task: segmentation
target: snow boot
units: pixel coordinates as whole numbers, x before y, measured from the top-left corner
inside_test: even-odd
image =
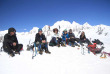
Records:
[[[15,55],[16,54],[12,53],[8,55],[12,56],[10,57],[14,57]]]
[[[46,53],[50,54],[52,53],[47,50],[45,52]]]
[[[61,46],[64,46],[64,44],[65,43],[61,42]]]
[[[42,49],[41,51],[40,49],[39,54],[42,55],[43,53]]]
[[[83,42],[82,44],[81,42],[81,46],[84,46]]]
[[[75,46],[72,42],[71,45],[72,47],[76,47]]]
[[[17,52],[16,50],[15,54],[19,54],[20,56],[20,52]]]
[[[58,47],[60,47],[60,44],[57,44]]]
[[[80,47],[81,46],[76,43],[76,46]]]

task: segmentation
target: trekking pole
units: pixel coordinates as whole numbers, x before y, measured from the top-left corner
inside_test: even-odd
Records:
[[[65,45],[66,47],[66,42],[67,38],[66,40],[66,34],[65,37]]]
[[[77,36],[78,38],[78,35],[82,32],[80,31],[79,31]]]
[[[88,47],[88,52],[90,55],[90,47]]]
[[[82,45],[81,46],[81,54],[84,55],[84,49]]]
[[[0,49],[0,53],[2,51],[2,46]],[[1,55],[2,54],[0,54],[0,55]]]
[[[84,47],[83,49],[83,56],[84,54]]]
[[[32,59],[34,59],[34,57],[35,57],[37,53],[36,46],[36,42],[34,42],[34,46],[35,50],[33,50]],[[35,56],[34,54],[35,52]]]
[[[37,53],[36,47],[36,43],[34,43],[35,49],[35,57]]]
[[[41,47],[41,42],[38,47],[38,51],[40,51]]]
[[[2,52],[2,48],[1,46],[0,52]]]

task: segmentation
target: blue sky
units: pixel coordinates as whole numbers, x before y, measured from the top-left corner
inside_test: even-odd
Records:
[[[110,0],[0,0],[0,30],[5,30],[9,28],[10,27],[14,27],[19,32],[28,31],[32,29],[33,27],[37,27],[41,28],[46,25],[50,25],[50,26],[54,24],[55,22],[63,20],[68,21],[72,23],[74,21],[78,22],[80,24],[85,24],[83,23],[87,22],[92,25],[102,24],[109,25],[110,25]],[[28,30],[23,30],[26,29]]]

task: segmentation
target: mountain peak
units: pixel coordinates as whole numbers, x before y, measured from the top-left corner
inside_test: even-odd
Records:
[[[37,33],[39,28],[37,27],[33,27],[32,31],[31,29],[29,33],[32,34],[33,33]]]
[[[92,26],[87,22],[83,24],[83,27],[87,28],[91,28]]]

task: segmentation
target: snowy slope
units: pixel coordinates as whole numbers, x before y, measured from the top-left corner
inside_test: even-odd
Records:
[[[29,32],[24,32],[18,33],[17,31],[17,37],[20,44],[21,42],[24,46],[24,51],[22,51],[20,55],[17,55],[14,57],[13,58],[8,56],[9,55],[3,52],[0,52],[0,74],[99,74],[109,74],[110,72],[110,57],[109,57],[105,59],[100,59],[99,55],[93,55],[92,53],[88,54],[87,51],[86,49],[85,51],[85,55],[82,55],[81,52],[83,50],[79,49],[80,50],[76,49],[79,47],[74,47],[74,48],[69,46],[65,47],[59,47],[61,48],[55,47],[49,47],[49,49],[51,52],[51,54],[46,54],[40,55],[38,54],[32,61],[32,51],[26,51],[26,47],[29,42],[33,42],[35,38],[35,34],[38,32],[38,28],[36,27],[35,27]],[[99,39],[103,42],[105,47],[104,51],[110,52],[110,46],[109,48],[110,40],[110,27],[105,25],[102,25],[92,26],[87,23],[81,25],[75,22],[71,23],[63,20],[64,21],[60,21],[56,22],[50,29],[52,29],[49,31],[50,35],[47,35],[48,27],[47,25],[43,27],[43,31],[47,38],[48,43],[49,42],[51,38],[52,30],[54,28],[59,28],[59,24],[60,26],[60,35],[64,29],[74,29],[74,34],[75,32],[76,37],[80,37],[79,36],[78,32],[80,31],[84,31],[86,33],[86,37],[89,39],[92,38],[92,40],[95,39]],[[104,29],[101,35],[98,35],[97,31],[100,26],[103,30]],[[2,31],[0,34],[2,36],[6,33],[8,32],[6,31]],[[105,33],[108,32],[108,33],[105,37]],[[2,45],[2,43],[0,43],[0,48]]]
[[[110,72],[109,67],[110,69],[110,58],[106,59],[101,59],[97,56],[93,55],[92,53],[84,55],[81,55],[80,50],[78,50],[74,48],[70,47],[62,48],[53,47],[55,48],[50,47],[49,48],[52,53],[52,54],[49,55],[44,53],[43,55],[37,55],[35,59],[33,61],[31,58],[32,53],[28,51],[23,51],[20,56],[18,55],[15,56],[17,57],[12,58],[8,56],[6,55],[8,54],[2,53],[2,55],[0,57],[0,73],[3,74],[10,74],[8,73],[13,74],[83,74],[81,73],[86,74],[109,74]]]

